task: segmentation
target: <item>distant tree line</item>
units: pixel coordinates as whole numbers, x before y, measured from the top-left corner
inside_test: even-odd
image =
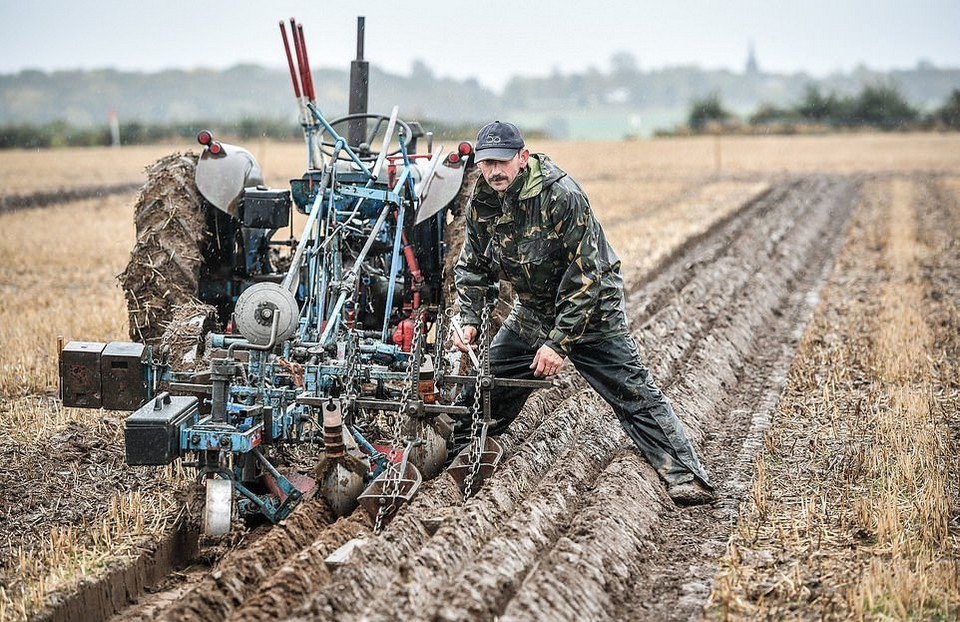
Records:
[[[796,105],[781,107],[770,104],[762,104],[746,120],[750,127],[768,131],[772,128],[789,132],[804,127],[831,129],[856,128],[870,128],[884,130],[930,130],[941,129],[960,130],[960,89],[954,89],[945,102],[935,110],[925,114],[909,104],[896,87],[885,85],[867,85],[855,96],[840,96],[833,92],[824,95],[817,86],[808,86],[804,96]],[[736,131],[745,129],[743,123],[725,107],[717,92],[691,102],[687,127],[693,134],[708,131]]]
[[[120,145],[137,145],[192,140],[201,129],[212,128],[216,135],[227,140],[248,140],[262,136],[279,140],[299,138],[301,134],[299,126],[284,121],[253,119],[245,119],[226,125],[202,122],[186,123],[148,123],[136,121],[120,124]],[[67,147],[109,146],[112,142],[111,132],[108,125],[89,127],[73,127],[62,120],[38,125],[26,123],[0,126],[0,149],[21,148],[31,149]]]
[[[832,92],[825,95],[817,86],[809,86],[801,100],[793,106],[780,107],[764,103],[744,121],[728,110],[717,92],[691,102],[687,128],[658,133],[662,135],[711,132],[796,132],[806,128],[825,131],[848,128],[872,128],[884,130],[960,130],[960,89],[954,89],[943,104],[932,112],[923,113],[909,104],[894,86],[872,85],[863,88],[858,95],[842,96]],[[260,138],[276,140],[302,140],[302,130],[299,125],[285,120],[246,118],[227,123],[200,122],[180,123],[175,122],[153,123],[135,121],[120,124],[120,145],[136,145],[191,141],[201,129],[212,129],[220,140],[242,144]],[[0,149],[33,149],[65,147],[109,146],[112,140],[109,126],[75,127],[62,120],[41,124],[20,123],[0,126]],[[431,129],[438,140],[459,140],[473,135],[475,124],[423,121],[421,125]]]
[[[384,112],[399,104],[401,119],[472,125],[472,130],[495,118],[511,118],[522,123],[526,130],[540,129],[559,139],[569,135],[614,138],[668,124],[681,123],[691,102],[714,92],[723,94],[723,103],[741,114],[768,102],[771,113],[802,100],[808,85],[814,82],[823,93],[836,93],[835,99],[849,99],[866,84],[895,84],[906,100],[926,111],[939,104],[960,84],[960,68],[937,67],[923,60],[912,68],[879,72],[863,66],[817,78],[805,73],[770,73],[752,66],[741,72],[724,69],[704,69],[691,65],[657,68],[645,67],[630,52],[617,52],[606,66],[591,66],[582,71],[564,72],[558,68],[546,75],[513,76],[501,93],[481,84],[475,78],[457,79],[435,75],[425,60],[415,61],[408,74],[390,73],[371,65],[369,111]],[[297,109],[286,68],[244,64],[224,69],[167,70],[148,73],[109,69],[42,72],[35,69],[0,75],[0,124],[7,145],[103,144],[107,139],[105,124],[110,113],[118,115],[125,144],[180,135],[179,127],[201,120],[217,120],[212,129],[225,135],[227,125],[255,119],[253,135],[298,136]],[[318,68],[313,75],[321,111],[329,117],[345,114],[348,108],[348,74],[345,70]],[[286,129],[274,135],[269,127],[277,118]],[[73,127],[67,132],[55,125],[61,119]]]
[[[284,141],[302,141],[303,131],[299,124],[277,120],[246,118],[234,123],[193,122],[189,123],[154,123],[134,122],[122,123],[120,127],[120,145],[138,145],[192,141],[201,129],[211,129],[219,140],[241,144],[262,138]],[[0,149],[43,149],[47,148],[108,146],[113,144],[109,125],[81,128],[73,127],[62,120],[39,125],[29,124],[8,124],[0,127]],[[454,124],[423,121],[422,126],[431,130],[437,140],[459,140],[473,135],[476,130],[473,124]]]

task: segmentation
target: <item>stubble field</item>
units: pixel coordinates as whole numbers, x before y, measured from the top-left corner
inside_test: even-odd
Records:
[[[960,392],[960,137],[953,135],[870,135],[710,138],[607,143],[543,143],[530,146],[546,153],[581,182],[623,263],[633,333],[649,367],[676,407],[721,494],[712,507],[675,508],[606,407],[569,369],[555,386],[534,397],[503,440],[509,456],[478,496],[465,503],[446,474],[432,481],[379,537],[362,511],[335,522],[320,501],[308,502],[280,527],[239,535],[230,546],[199,553],[178,531],[185,475],[176,469],[127,468],[122,461],[122,413],[62,408],[56,396],[56,339],[126,340],[125,305],[116,281],[133,244],[132,207],[143,167],[176,147],[0,153],[0,188],[19,205],[51,189],[101,191],[102,196],[0,213],[0,619],[52,618],[273,619],[822,619],[953,618],[960,612],[960,509],[957,477]],[[302,146],[261,143],[249,145],[274,187],[303,172]],[[354,536],[366,539],[365,555],[334,570],[324,565],[324,557]]]

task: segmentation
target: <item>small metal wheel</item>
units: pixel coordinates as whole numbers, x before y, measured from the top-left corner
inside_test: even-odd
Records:
[[[230,530],[233,505],[232,501],[233,485],[231,481],[226,479],[211,478],[206,480],[206,498],[204,514],[204,534],[208,536],[222,536],[227,534]]]

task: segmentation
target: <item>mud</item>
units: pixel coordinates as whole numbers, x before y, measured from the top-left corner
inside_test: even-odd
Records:
[[[254,546],[238,550],[226,556],[216,568],[191,593],[194,597],[181,600],[171,608],[166,617],[173,620],[222,619],[247,597],[248,586],[258,584],[282,566],[284,562],[312,543],[320,530],[332,522],[332,514],[323,501],[314,499],[305,503],[285,521],[259,538]]]
[[[698,617],[710,591],[711,577],[750,477],[750,465],[778,395],[797,340],[842,237],[857,188],[845,178],[809,177],[777,180],[773,188],[668,258],[630,294],[628,304],[635,335],[648,366],[676,407],[721,495],[713,506],[679,509],[670,502],[652,469],[639,457],[606,404],[569,372],[530,400],[508,433],[501,438],[508,456],[477,496],[465,502],[446,473],[431,481],[378,537],[362,510],[331,524],[312,501],[248,548],[226,554],[212,573],[158,616],[164,619],[388,619],[686,619]],[[355,538],[363,542],[342,565],[323,562],[339,546]]]
[[[312,543],[283,564],[276,572],[261,583],[253,596],[243,603],[243,608],[232,614],[231,619],[244,620],[276,619],[289,615],[298,603],[308,599],[317,587],[330,580],[331,572],[324,561],[342,546],[352,540],[369,534],[373,524],[369,516],[361,510],[339,520],[321,533]]]
[[[159,542],[150,547],[131,562],[117,566],[110,571],[98,582],[81,584],[79,589],[61,600],[56,606],[41,614],[37,619],[52,622],[81,622],[103,618],[107,613],[120,610],[152,586],[158,584],[197,555],[197,539],[195,534],[180,525]]]
[[[700,416],[684,420],[700,420],[707,431],[703,452],[706,463],[714,465],[714,476],[722,475],[721,500],[712,508],[697,508],[681,511],[668,507],[654,528],[650,540],[658,545],[639,550],[634,556],[635,567],[654,571],[635,581],[620,610],[633,619],[689,619],[700,614],[717,567],[714,560],[722,556],[729,531],[735,522],[738,503],[744,496],[752,475],[753,459],[760,447],[802,331],[816,305],[816,295],[832,265],[844,235],[854,196],[851,184],[835,181],[832,187],[801,185],[788,197],[774,199],[796,215],[796,221],[818,220],[812,228],[797,223],[752,231],[753,236],[770,241],[769,254],[760,253],[757,261],[770,263],[761,281],[749,277],[739,296],[743,302],[718,314],[720,319],[712,324],[708,338],[718,344],[690,356],[676,376],[680,379],[670,390],[696,398],[684,402],[685,409],[700,402]],[[712,366],[713,378],[697,379],[692,369]],[[721,399],[710,409],[703,398],[712,392]],[[801,250],[784,255],[776,248]],[[753,253],[750,244],[741,248]]]
[[[160,341],[172,368],[177,371],[196,371],[209,369],[209,358],[206,351],[205,337],[210,332],[219,329],[219,322],[216,308],[195,300],[189,300],[174,309],[171,317],[164,329]]]
[[[10,595],[18,594],[36,580],[28,560],[24,569],[23,552],[37,551],[56,534],[72,533],[81,545],[91,545],[109,519],[107,501],[125,493],[141,493],[146,498],[174,498],[179,484],[151,470],[130,469],[125,465],[122,441],[122,422],[117,418],[105,417],[94,423],[69,422],[50,435],[27,442],[5,435],[0,438],[0,452],[5,457],[0,463],[0,566],[0,586]],[[76,589],[52,594],[36,618],[53,620],[81,620],[100,619],[132,601],[146,588],[195,555],[195,540],[176,527],[157,541],[152,536],[141,539],[133,552],[108,567],[97,581],[84,582]]]
[[[561,456],[600,416],[599,412],[567,407],[556,411],[534,430],[508,461],[500,466],[496,476],[487,481],[479,494],[465,503],[446,473],[438,481],[438,488],[445,488],[450,500],[444,505],[429,504],[429,492],[420,503],[413,503],[387,528],[369,556],[338,571],[331,585],[315,595],[309,613],[344,618],[356,616],[371,608],[370,601],[385,592],[394,606],[384,609],[392,615],[400,615],[395,603],[416,603],[414,612],[422,612],[422,597],[431,591],[431,584],[454,572],[473,556],[482,543],[494,536],[515,513],[526,498],[535,495],[540,484],[550,488],[554,482],[544,482],[552,466],[561,462]],[[440,528],[431,536],[426,524],[440,522]],[[403,595],[394,598],[392,580]]]

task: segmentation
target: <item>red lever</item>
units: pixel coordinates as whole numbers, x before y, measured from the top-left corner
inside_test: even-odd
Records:
[[[301,95],[299,84],[294,64],[291,53],[285,25],[285,23],[281,20],[279,25],[282,36],[286,56],[295,94],[295,96],[299,99]]]

